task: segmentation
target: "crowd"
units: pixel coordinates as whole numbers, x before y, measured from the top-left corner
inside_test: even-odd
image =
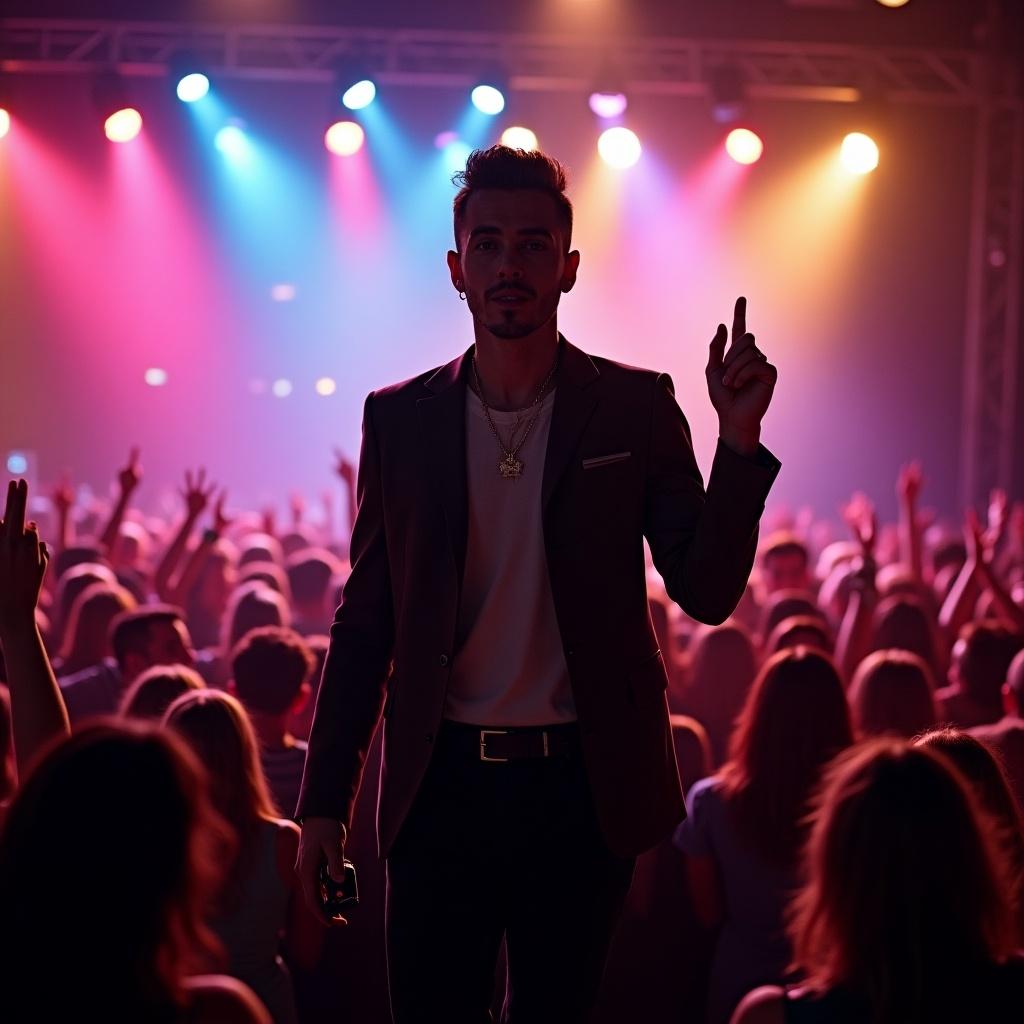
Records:
[[[1024,998],[1024,557],[1024,507],[995,492],[982,522],[971,509],[958,525],[932,521],[920,507],[923,473],[910,464],[897,480],[899,519],[880,526],[869,498],[857,493],[841,510],[841,523],[778,512],[763,527],[756,569],[731,619],[701,626],[669,603],[652,568],[648,602],[670,677],[668,699],[688,814],[673,836],[641,858],[605,982],[598,1020],[758,1022],[1017,1020]],[[133,451],[110,504],[80,507],[66,482],[35,503],[39,524],[27,520],[28,488],[10,483],[0,537],[0,907],[3,1020],[56,1020],[70,1012],[112,1021],[385,1021],[387,1009],[376,950],[362,959],[328,933],[301,899],[293,869],[300,827],[292,820],[329,627],[348,569],[346,546],[328,514],[314,524],[296,497],[285,529],[270,512],[233,512],[202,471],[186,476],[174,522],[141,512],[134,500],[143,472]],[[373,868],[371,763],[348,853],[366,873],[350,942],[376,946],[385,909],[382,885]],[[341,457],[336,465],[354,514],[354,468]]]

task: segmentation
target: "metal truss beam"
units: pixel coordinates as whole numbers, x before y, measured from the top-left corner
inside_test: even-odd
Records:
[[[358,56],[385,84],[464,86],[476,79],[483,68],[496,64],[506,67],[517,90],[588,91],[605,53],[596,42],[570,35],[272,25],[224,25],[36,19],[0,19],[0,68],[11,73],[86,73],[113,67],[127,74],[162,75],[174,53],[190,50],[212,71],[226,76],[299,81],[329,80],[338,61]],[[633,94],[702,95],[711,69],[728,63],[740,70],[753,97],[856,102],[864,89],[883,92],[891,102],[967,105],[979,102],[979,55],[973,52],[807,43],[676,38],[644,38],[615,41],[615,66]]]

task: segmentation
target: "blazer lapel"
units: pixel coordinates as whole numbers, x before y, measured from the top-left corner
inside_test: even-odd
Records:
[[[599,371],[588,355],[571,344],[560,334],[562,349],[557,376],[557,383],[547,447],[542,485],[542,510],[546,510],[558,483],[571,461],[583,432],[598,402],[597,390],[589,386],[600,377]]]
[[[425,382],[425,387],[434,394],[417,401],[425,458],[433,485],[434,492],[444,509],[448,535],[461,587],[465,563],[468,525],[465,418],[467,350],[463,355],[442,367]]]

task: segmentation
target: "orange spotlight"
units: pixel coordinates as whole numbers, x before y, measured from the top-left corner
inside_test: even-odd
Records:
[[[132,107],[125,107],[114,112],[107,117],[104,124],[104,129],[107,139],[113,142],[124,143],[132,140],[138,136],[142,127],[142,118],[140,113]]]
[[[753,131],[745,128],[737,128],[730,131],[726,139],[725,146],[727,153],[735,162],[746,165],[752,164],[759,160],[764,148],[762,139]]]
[[[877,145],[871,137],[863,133],[855,132],[847,135],[843,141],[840,152],[840,159],[844,167],[853,174],[866,174],[872,171],[879,165],[879,150]]]

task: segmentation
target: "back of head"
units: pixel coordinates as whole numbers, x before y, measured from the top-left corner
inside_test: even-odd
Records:
[[[1024,881],[1020,874],[1024,869],[1024,821],[1004,768],[998,757],[987,745],[968,733],[951,727],[930,731],[917,739],[916,745],[935,751],[948,760],[971,788],[981,806],[998,824],[1001,838],[1021,885]]]
[[[913,652],[920,656],[935,673],[938,666],[936,624],[929,613],[917,599],[906,594],[897,594],[881,600],[875,611],[872,650],[882,650],[896,648]]]
[[[84,563],[105,564],[103,551],[97,546],[92,544],[81,544],[70,546],[61,550],[55,555],[53,563],[53,576],[59,583],[72,568]]]
[[[217,947],[201,921],[207,903],[219,883],[218,865],[231,844],[230,834],[209,805],[202,766],[180,741],[160,730],[134,723],[98,720],[51,748],[38,762],[13,801],[0,848],[0,958],[5,972],[4,1006],[33,1005],[36,1020],[60,1020],[55,1008],[76,1005],[77,1015],[92,1019],[119,1019],[113,1008],[136,1006],[144,1020],[144,1004],[166,1003],[175,996],[186,974],[195,972]]]
[[[56,592],[54,626],[61,631],[62,638],[71,614],[71,610],[77,598],[87,589],[95,583],[105,583],[111,586],[117,586],[117,580],[113,571],[104,564],[92,562],[81,562],[68,569],[59,579]]]
[[[889,734],[910,738],[934,726],[937,719],[933,677],[929,666],[917,655],[905,650],[889,649],[874,652],[863,659],[857,668],[850,686],[849,697],[855,729],[858,735],[865,737]]]
[[[783,589],[770,594],[763,607],[760,634],[763,639],[769,637],[777,625],[785,619],[799,615],[815,616],[825,622],[825,617],[819,608],[813,594],[805,590]]]
[[[114,655],[120,667],[124,669],[127,656],[131,654],[146,655],[150,642],[150,632],[154,626],[163,623],[183,622],[182,611],[176,607],[169,605],[147,605],[140,608],[126,611],[115,616],[110,625],[110,640]]]
[[[286,601],[290,603],[292,598],[290,583],[286,572],[277,564],[270,562],[249,562],[238,572],[238,586],[255,581],[261,582],[284,597]]]
[[[1023,638],[996,621],[969,622],[961,629],[953,651],[953,663],[957,680],[963,690],[975,701],[994,711],[993,718],[999,717],[1001,706],[1001,690],[1007,679],[1011,663],[1024,644]]]
[[[757,659],[752,638],[747,630],[737,623],[729,620],[719,625],[698,627],[690,645],[690,675],[686,705],[707,730],[712,748],[714,765],[724,760],[732,727],[757,673]]]
[[[325,549],[303,549],[289,557],[286,564],[287,575],[295,602],[301,606],[322,604],[326,602],[332,579],[339,567],[338,561],[333,554]]]
[[[314,668],[314,658],[310,649],[300,636],[291,629],[270,626],[249,631],[234,648],[231,658],[235,691],[245,707],[251,711],[274,715],[285,714],[296,700]]]
[[[60,655],[65,662],[73,662],[76,667],[66,671],[74,671],[79,667],[98,663],[106,654],[109,646],[109,627],[114,618],[120,613],[136,608],[136,601],[126,589],[118,585],[104,582],[94,582],[80,593],[72,605],[64,634],[64,642]]]
[[[565,168],[555,159],[539,151],[527,151],[498,144],[486,149],[476,150],[468,157],[465,169],[454,176],[454,182],[461,187],[453,200],[454,230],[456,249],[461,247],[461,233],[467,204],[474,193],[487,189],[516,191],[521,190],[540,191],[550,196],[555,203],[566,229],[566,250],[571,240],[573,221],[573,207],[566,194],[567,176]]]
[[[782,650],[802,645],[815,648],[831,655],[833,651],[833,641],[830,631],[820,617],[808,615],[794,615],[784,619],[775,626],[764,645],[764,654],[769,656]]]
[[[782,864],[791,864],[803,833],[802,822],[808,799],[826,763],[852,742],[849,712],[841,678],[827,654],[807,647],[798,647],[775,654],[764,663],[737,721],[730,743],[730,759],[721,772],[727,796],[741,830],[765,859]]]
[[[786,530],[779,530],[765,539],[760,552],[760,563],[762,579],[769,594],[782,590],[805,590],[809,583],[809,555],[806,544],[796,534]]]
[[[853,748],[838,758],[828,772],[817,800],[806,856],[806,886],[793,902],[791,926],[796,962],[814,989],[826,990],[841,984],[868,999],[875,1020],[894,1021],[931,1019],[925,1007],[941,1007],[942,987],[955,985],[974,966],[1007,956],[1016,944],[1005,862],[994,834],[968,788],[940,755],[895,739],[875,739]]]
[[[209,776],[211,796],[218,812],[234,826],[244,849],[262,819],[276,817],[277,813],[267,787],[260,762],[257,740],[244,708],[239,701],[223,691],[203,689],[183,694],[171,704],[164,717],[163,722],[184,738],[205,766]]]
[[[253,562],[270,562],[279,566],[283,564],[284,558],[280,543],[271,535],[264,533],[251,533],[239,542],[237,565],[239,569]]]
[[[123,718],[157,722],[161,720],[170,704],[180,696],[188,692],[204,688],[204,683],[200,675],[192,668],[182,665],[156,665],[142,672],[123,695],[118,713]]]
[[[290,611],[284,597],[259,581],[252,581],[238,587],[231,597],[224,623],[224,633],[222,647],[225,654],[229,654],[246,633],[254,629],[267,626],[289,627],[291,619]]]

